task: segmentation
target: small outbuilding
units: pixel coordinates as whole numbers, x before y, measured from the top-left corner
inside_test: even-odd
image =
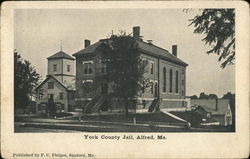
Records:
[[[214,119],[219,122],[219,125],[222,125],[227,126],[232,125],[232,113],[230,105],[230,100],[228,99],[191,99],[191,106],[198,106],[202,107],[205,111],[209,113],[208,115],[209,115]]]
[[[72,111],[74,110],[73,106],[75,105],[75,84],[74,65],[74,61],[75,59],[61,50],[55,54],[47,58],[48,60],[48,67],[46,79],[36,88],[37,96],[37,107],[36,112],[39,113],[50,113],[67,112]]]

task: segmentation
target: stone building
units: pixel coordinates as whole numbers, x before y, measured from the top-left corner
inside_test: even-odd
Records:
[[[75,92],[75,83],[74,58],[62,51],[60,51],[55,54],[47,58],[48,61],[47,66],[47,75],[45,80],[36,88],[37,94],[37,112],[40,113],[48,113],[49,111],[64,112],[72,111],[75,104],[74,96]],[[49,103],[53,103],[51,107],[51,104],[49,107]]]
[[[186,86],[186,70],[187,64],[177,57],[177,45],[172,45],[172,51],[170,52],[167,50],[153,44],[152,41],[146,42],[141,39],[140,31],[140,27],[133,27],[133,37],[138,44],[142,59],[148,61],[148,71],[144,74],[145,78],[149,79],[151,83],[151,87],[137,98],[137,107],[138,111],[150,111],[148,112],[156,111],[157,105],[158,105],[160,109],[172,109],[187,110],[187,102],[185,98]],[[86,110],[91,107],[95,108],[89,111],[92,112],[97,111],[105,101],[103,98],[103,94],[108,94],[111,90],[110,85],[103,80],[101,80],[97,77],[105,72],[106,68],[105,64],[103,63],[102,54],[97,48],[103,41],[102,39],[91,45],[89,40],[85,40],[85,44],[83,49],[73,54],[76,59],[76,103],[77,107],[85,107]],[[108,110],[112,110],[119,109],[119,104],[116,104],[114,99],[109,104]]]

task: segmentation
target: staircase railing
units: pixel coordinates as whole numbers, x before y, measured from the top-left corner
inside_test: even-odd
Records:
[[[96,101],[95,106],[94,104],[91,110],[93,110],[90,112],[97,112],[100,108],[104,102],[105,100],[105,96],[100,96],[100,98]]]
[[[91,107],[92,108],[94,103],[98,100],[100,95],[98,94],[94,96],[91,101],[88,102],[84,107],[85,107],[84,112],[85,113],[89,113],[91,111]]]
[[[100,108],[103,103],[104,103],[105,99],[106,99],[104,95],[101,95],[99,94],[95,96],[94,97],[89,103],[86,103],[88,104],[84,107],[86,108],[84,112],[85,113],[90,113],[97,112]]]
[[[149,107],[148,112],[153,112],[156,108],[159,103],[159,100],[158,99],[154,99],[150,106]]]

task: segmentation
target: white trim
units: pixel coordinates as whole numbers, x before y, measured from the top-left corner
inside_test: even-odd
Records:
[[[136,99],[141,100],[154,100],[156,98],[143,98],[139,97]]]
[[[149,82],[158,83],[158,82],[159,81],[155,80],[150,79]]]
[[[153,63],[154,64],[155,63],[154,60],[148,59],[147,59],[149,63]]]
[[[83,64],[88,63],[89,63],[93,64],[93,60],[89,61],[83,61]]]
[[[220,122],[212,122],[210,123],[201,123],[201,125],[220,125]]]
[[[83,82],[82,80],[83,84],[87,82],[93,83],[93,80],[83,80]]]
[[[187,101],[187,99],[170,99],[169,99],[166,98],[161,100],[165,101]]]
[[[92,100],[92,98],[75,98],[75,100]]]
[[[192,109],[187,107],[183,107],[181,108],[160,108],[160,110],[167,111],[176,111],[180,112],[189,111]]]

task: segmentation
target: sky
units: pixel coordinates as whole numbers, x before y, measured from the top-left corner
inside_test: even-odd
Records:
[[[71,55],[79,50],[83,49],[84,39],[89,39],[92,45],[100,39],[106,38],[112,31],[117,34],[120,30],[124,30],[128,33],[132,33],[133,26],[140,26],[144,42],[151,39],[155,45],[171,51],[171,46],[176,44],[178,47],[178,58],[189,64],[186,73],[187,78],[186,85],[186,94],[189,96],[194,94],[198,95],[202,92],[208,93],[216,93],[219,97],[228,92],[235,92],[235,66],[233,65],[222,69],[218,60],[218,56],[214,54],[209,55],[206,53],[211,47],[204,44],[202,40],[205,35],[193,34],[194,26],[189,26],[190,20],[200,11],[194,10],[187,13],[180,9],[17,9],[14,15],[14,47],[23,59],[30,61],[40,75],[45,79],[47,71],[47,58],[60,50],[62,45],[62,50]]]

